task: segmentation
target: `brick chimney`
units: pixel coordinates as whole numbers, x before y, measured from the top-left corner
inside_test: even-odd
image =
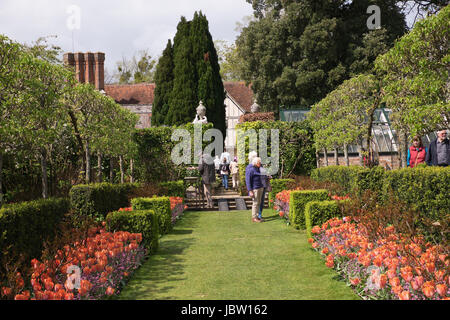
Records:
[[[95,86],[97,90],[104,90],[104,68],[105,54],[100,52],[94,53],[89,52],[85,53],[78,52],[76,53],[64,53],[64,63],[69,66],[74,68],[76,79],[79,83],[90,83]]]

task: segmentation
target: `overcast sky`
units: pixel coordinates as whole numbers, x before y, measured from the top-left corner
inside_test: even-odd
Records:
[[[173,39],[176,32],[176,27],[182,15],[191,20],[195,11],[201,10],[208,17],[210,30],[214,40],[218,39],[227,40],[233,42],[238,34],[235,30],[237,22],[242,21],[245,16],[253,15],[251,5],[244,0],[0,0],[0,33],[5,35],[18,42],[30,44],[41,36],[57,35],[51,42],[59,46],[66,52],[72,51],[79,52],[104,52],[106,56],[105,65],[111,74],[117,61],[121,60],[123,55],[129,58],[137,51],[147,49],[153,57],[159,56],[166,45],[169,38]],[[70,30],[68,25],[77,26],[76,11],[67,12],[72,5],[78,6],[81,10],[80,18],[80,29]]]

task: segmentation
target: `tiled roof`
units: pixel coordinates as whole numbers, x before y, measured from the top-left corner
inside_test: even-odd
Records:
[[[152,105],[154,100],[154,96],[155,84],[151,83],[140,83],[142,84],[110,85],[105,85],[105,90],[106,94],[114,99],[118,103],[124,105]]]
[[[251,112],[251,107],[253,104],[254,95],[250,85],[248,86],[245,85],[246,82],[240,81],[238,82],[224,82],[224,88],[233,99],[247,112]]]
[[[118,103],[124,105],[152,105],[154,100],[155,83],[143,83],[141,84],[108,85],[105,85],[105,90],[106,94],[114,99]],[[239,82],[224,82],[224,87],[227,92],[246,112],[251,112],[251,107],[254,102],[253,99],[253,92],[250,85],[246,87],[245,82],[241,81]]]

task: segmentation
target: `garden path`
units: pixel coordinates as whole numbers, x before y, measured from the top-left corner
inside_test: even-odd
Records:
[[[319,254],[310,248],[304,231],[298,231],[286,225],[281,218],[273,214],[273,210],[265,210],[263,214],[267,221],[263,223],[251,223],[250,211],[210,212],[186,212],[181,220],[179,220],[171,233],[161,238],[160,247],[157,253],[150,257],[136,273],[121,294],[119,299],[173,300],[285,300],[322,299],[359,299],[344,282],[338,280],[335,272],[325,266]]]

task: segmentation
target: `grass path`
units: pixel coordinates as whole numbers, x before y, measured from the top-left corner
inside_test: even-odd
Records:
[[[262,214],[267,218],[266,222],[257,224],[250,221],[250,211],[212,212],[186,212],[171,233],[161,238],[159,250],[137,271],[119,298],[137,300],[141,299],[154,300],[257,300],[352,299],[359,299],[344,282],[336,280],[336,273],[325,266],[318,253],[311,250],[304,231],[298,231],[285,225],[278,216],[273,216],[272,210],[267,210]]]

